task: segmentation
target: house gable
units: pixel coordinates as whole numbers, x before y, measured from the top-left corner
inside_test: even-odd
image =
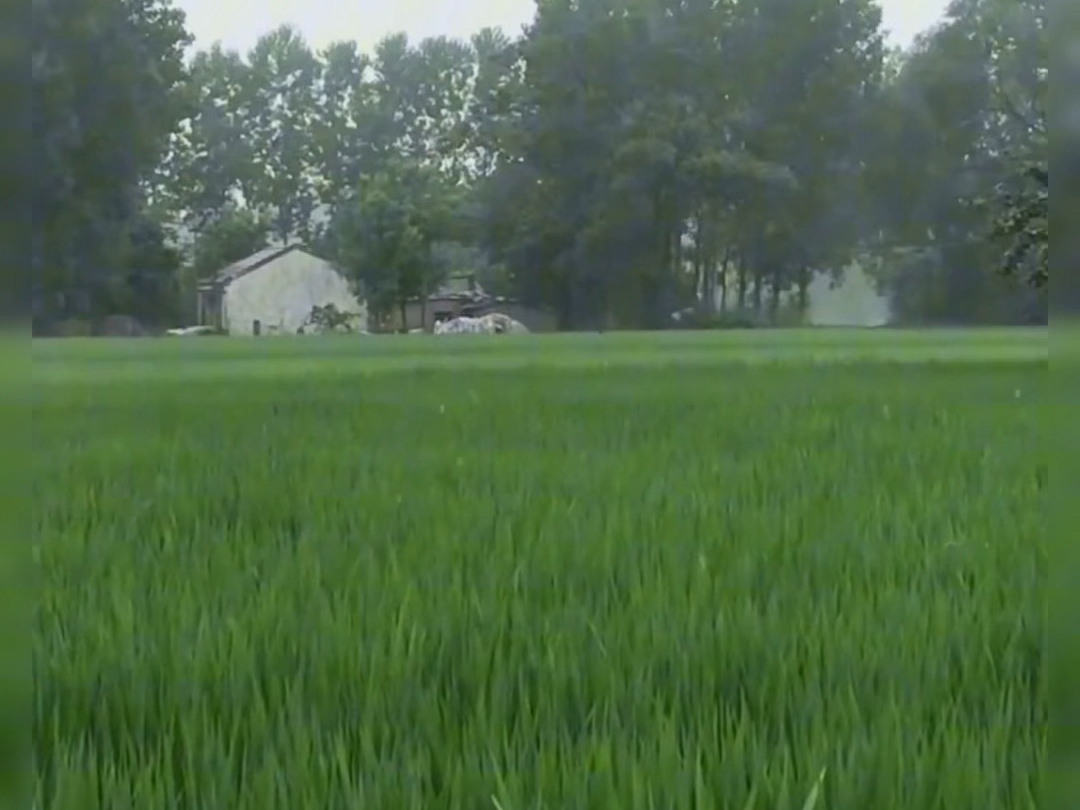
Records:
[[[199,286],[226,287],[241,277],[256,271],[268,264],[292,252],[303,249],[299,243],[293,243],[289,245],[267,248],[229,265],[221,269],[208,280],[204,282]]]
[[[297,244],[271,251],[264,251],[244,261],[231,265],[216,276],[214,287],[222,292],[223,327],[231,334],[295,334],[306,322],[313,307],[331,304],[340,311],[354,314],[354,328],[367,329],[366,306],[354,293],[348,279],[330,263],[307,252]]]

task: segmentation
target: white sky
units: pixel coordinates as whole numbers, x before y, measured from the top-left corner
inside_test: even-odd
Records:
[[[318,49],[336,40],[353,40],[367,53],[385,35],[404,30],[413,43],[429,36],[445,35],[465,39],[485,26],[501,26],[511,37],[519,33],[521,25],[532,19],[534,6],[532,0],[174,0],[187,13],[189,30],[195,35],[197,48],[206,48],[218,40],[227,48],[246,52],[260,36],[286,22],[299,29],[312,47]],[[897,44],[907,45],[914,36],[937,22],[949,0],[879,0],[883,8],[884,26]]]

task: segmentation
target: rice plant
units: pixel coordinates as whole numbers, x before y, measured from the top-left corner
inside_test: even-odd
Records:
[[[699,338],[643,360],[640,335],[503,341],[402,339],[350,354],[342,342],[220,343],[96,349],[99,359],[53,357],[34,393],[33,524],[40,586],[33,640],[35,807],[51,810],[323,810],[327,808],[480,810],[1023,810],[1037,807],[1047,725],[1043,676],[1046,474],[1039,417],[1048,388],[1045,359],[857,359],[829,363],[783,355],[784,363],[740,362],[737,350]]]

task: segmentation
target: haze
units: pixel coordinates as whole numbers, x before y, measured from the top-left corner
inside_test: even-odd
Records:
[[[398,0],[390,4],[382,0],[351,0],[346,3],[326,0],[216,0],[177,0],[177,5],[187,13],[189,28],[196,36],[196,47],[207,47],[218,40],[229,49],[245,51],[264,33],[286,22],[298,28],[313,47],[320,48],[335,40],[355,40],[366,52],[387,34],[405,31],[413,41],[440,34],[463,39],[486,26],[501,26],[508,34],[515,35],[523,24],[532,19],[535,5],[531,0],[458,0],[454,2],[435,0]],[[881,0],[884,24],[893,43],[903,46],[909,44],[915,35],[934,24],[942,16],[949,0]]]

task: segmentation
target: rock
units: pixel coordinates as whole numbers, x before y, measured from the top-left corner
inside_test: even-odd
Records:
[[[519,322],[502,313],[491,313],[477,318],[464,316],[437,323],[434,330],[434,334],[498,334],[527,333],[528,329]]]
[[[197,326],[180,327],[167,330],[166,335],[171,336],[188,337],[214,335],[218,332],[214,327],[205,325],[195,325]]]

